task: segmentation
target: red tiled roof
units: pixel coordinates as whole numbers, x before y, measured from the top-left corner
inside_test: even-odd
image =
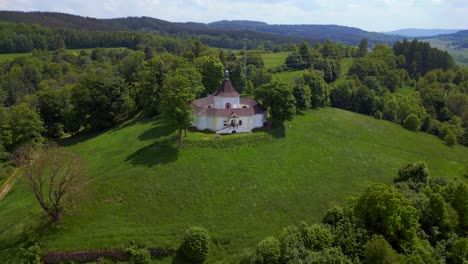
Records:
[[[214,96],[227,97],[238,97],[239,95],[239,94],[232,85],[231,81],[227,79],[227,80],[225,79],[219,87],[214,95]]]

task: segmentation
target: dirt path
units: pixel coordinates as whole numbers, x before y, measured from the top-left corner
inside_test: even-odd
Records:
[[[12,174],[11,174],[0,188],[0,201],[5,197],[12,188],[16,180],[16,178],[17,170],[14,170]]]

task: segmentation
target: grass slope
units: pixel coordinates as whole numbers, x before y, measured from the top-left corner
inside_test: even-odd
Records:
[[[245,135],[225,136],[216,141],[213,134],[197,132],[190,133],[184,149],[176,149],[170,142],[170,136],[158,119],[135,120],[102,134],[79,138],[72,138],[62,142],[70,149],[79,153],[86,161],[89,173],[88,193],[72,215],[65,215],[59,229],[46,235],[43,242],[46,250],[69,250],[124,247],[129,241],[137,241],[152,247],[177,247],[181,241],[184,231],[191,226],[205,226],[210,232],[216,243],[207,262],[228,262],[231,255],[240,253],[244,248],[253,246],[266,236],[277,234],[282,227],[302,221],[318,221],[326,210],[332,206],[345,203],[346,197],[361,191],[370,184],[377,182],[391,183],[398,168],[407,162],[421,160],[427,162],[433,176],[461,176],[468,162],[468,148],[459,146],[451,148],[435,137],[427,134],[410,132],[393,123],[333,108],[325,108],[298,115],[282,129]],[[0,245],[5,245],[23,230],[29,228],[41,215],[39,207],[21,183],[0,204]]]

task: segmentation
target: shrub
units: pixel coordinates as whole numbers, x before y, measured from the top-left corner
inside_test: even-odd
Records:
[[[412,181],[416,182],[426,182],[428,178],[429,174],[429,172],[427,166],[424,162],[415,162],[413,163],[409,163],[400,168],[398,172],[398,178],[394,180],[397,182],[402,181],[414,180]]]
[[[41,257],[41,248],[38,243],[34,243],[34,244],[26,248],[20,248],[20,257],[23,262],[23,263],[38,264],[42,263],[41,260],[40,255]]]
[[[374,115],[375,120],[376,119],[380,119],[379,120],[383,118],[383,115],[381,111],[376,111]]]
[[[258,262],[260,263],[271,264],[279,263],[279,260],[281,256],[280,245],[280,243],[276,238],[272,237],[267,237],[257,245],[256,254],[258,258]]]
[[[452,131],[450,131],[443,137],[445,138],[443,138],[447,145],[449,146],[453,146],[457,144],[457,139],[455,135]]]
[[[129,263],[136,264],[147,264],[151,263],[151,256],[149,252],[146,248],[142,248],[137,246],[130,246],[132,247],[128,247],[125,251],[130,256],[129,261]]]
[[[421,123],[418,117],[414,114],[409,114],[404,120],[402,126],[403,124],[403,127],[411,131],[419,131]]]
[[[182,251],[186,259],[194,263],[203,263],[207,257],[210,247],[210,237],[208,233],[204,228],[197,227],[193,227],[186,231],[184,237],[184,241],[182,247]]]

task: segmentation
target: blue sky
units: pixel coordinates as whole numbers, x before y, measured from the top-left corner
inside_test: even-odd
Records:
[[[403,28],[429,28],[468,29],[468,0],[340,0],[311,0],[307,1],[291,0],[183,0],[26,0],[0,0],[0,9],[5,10],[38,11],[55,11],[100,18],[108,18],[132,16],[149,16],[175,22],[211,22],[225,19],[230,20],[251,20],[262,21],[272,24],[334,24],[358,27],[369,31],[386,31]]]

